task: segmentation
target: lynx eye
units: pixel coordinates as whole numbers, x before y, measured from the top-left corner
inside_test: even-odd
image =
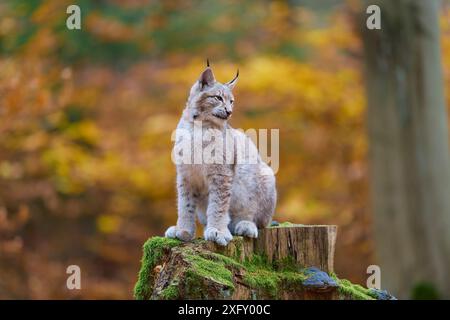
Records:
[[[234,100],[230,100],[230,103],[233,104],[234,102]]]
[[[220,96],[215,96],[216,99],[222,102],[223,100],[224,99]]]

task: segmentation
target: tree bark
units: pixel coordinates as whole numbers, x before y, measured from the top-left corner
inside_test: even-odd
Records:
[[[440,0],[378,0],[366,2],[366,6],[375,4],[381,7],[381,30],[367,30],[366,25],[367,15],[363,15],[360,28],[365,51],[365,58],[368,101],[367,123],[368,127],[372,198],[378,259],[381,269],[382,285],[401,298],[409,298],[413,287],[420,283],[432,283],[444,297],[450,297],[450,198],[448,194],[450,187],[450,165],[448,141],[447,116],[443,92],[439,23]]]
[[[335,244],[337,232],[337,227],[333,225],[316,225],[312,226],[304,226],[292,228],[287,228],[279,227],[264,229],[258,238],[254,240],[254,252],[264,253],[268,258],[269,262],[277,261],[292,257],[298,265],[306,267],[316,267],[328,273],[334,272],[334,262]]]

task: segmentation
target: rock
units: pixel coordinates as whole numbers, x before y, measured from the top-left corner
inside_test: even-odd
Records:
[[[278,226],[279,226],[279,222],[274,220],[273,220],[270,225],[271,227]]]
[[[370,287],[369,292],[370,295],[378,300],[397,300],[397,299],[385,290],[381,290],[373,288],[371,288]]]
[[[315,267],[309,267],[302,272],[308,277],[303,283],[306,289],[313,290],[318,290],[323,291],[338,287],[336,280],[332,278],[326,273]]]

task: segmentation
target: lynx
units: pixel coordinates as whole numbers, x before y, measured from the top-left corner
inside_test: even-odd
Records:
[[[166,237],[189,241],[194,238],[196,229],[196,216],[204,228],[204,238],[223,246],[227,245],[234,235],[245,236],[254,238],[258,237],[258,230],[267,226],[271,221],[275,209],[277,197],[274,174],[272,170],[260,157],[256,150],[256,162],[249,163],[229,162],[210,163],[206,164],[186,163],[177,164],[176,169],[177,173],[178,217],[176,225],[168,228],[165,234]],[[208,61],[206,68],[192,87],[182,116],[176,130],[183,130],[192,136],[196,125],[200,123],[201,129],[214,129],[224,136],[226,131],[231,132],[233,141],[244,142],[250,147],[250,151],[255,151],[256,147],[250,139],[241,131],[232,128],[228,123],[233,111],[234,101],[233,90],[238,80],[239,70],[234,79],[224,84],[217,82]],[[181,138],[176,135],[174,148],[181,143]],[[206,139],[201,141],[203,147],[207,146],[212,141]],[[235,148],[236,144],[225,143],[227,149]]]

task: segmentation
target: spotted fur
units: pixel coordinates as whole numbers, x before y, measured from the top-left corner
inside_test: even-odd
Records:
[[[225,246],[232,238],[232,234],[250,237],[258,237],[258,228],[263,228],[269,224],[274,213],[277,198],[274,174],[270,167],[264,163],[258,155],[257,163],[249,164],[245,163],[219,164],[177,164],[178,221],[176,225],[168,228],[165,235],[169,237],[189,241],[195,236],[196,216],[205,227],[204,232],[204,238]],[[253,148],[257,148],[243,132],[233,129],[229,126],[228,121],[233,111],[234,99],[232,91],[237,82],[237,76],[230,82],[223,84],[216,81],[209,65],[191,88],[188,100],[177,128],[193,133],[195,122],[200,121],[203,129],[217,129],[224,133],[227,129],[231,130],[233,139],[237,141],[245,141]],[[203,146],[208,145],[209,141],[202,141]],[[176,138],[175,145],[181,142]]]

